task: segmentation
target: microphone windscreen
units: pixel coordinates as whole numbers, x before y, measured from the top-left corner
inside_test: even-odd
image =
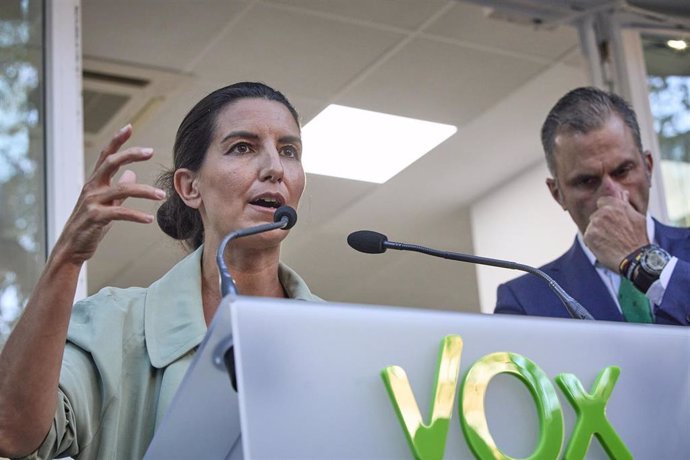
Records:
[[[274,214],[274,222],[279,222],[285,218],[287,218],[287,223],[283,230],[286,230],[291,228],[296,224],[297,220],[297,214],[295,210],[291,207],[286,205],[282,205],[276,210]]]
[[[382,253],[386,251],[384,244],[387,240],[386,236],[377,232],[366,230],[361,230],[351,233],[347,238],[348,244],[354,249],[361,252],[373,254]]]

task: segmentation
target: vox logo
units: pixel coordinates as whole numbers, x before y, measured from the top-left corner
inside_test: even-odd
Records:
[[[558,459],[564,443],[564,424],[562,410],[554,386],[541,368],[524,356],[508,352],[492,353],[481,358],[471,366],[464,377],[461,387],[457,391],[463,342],[459,335],[449,335],[441,342],[428,424],[424,422],[405,371],[397,366],[386,367],[381,374],[413,455],[417,460],[439,460],[443,458],[456,394],[459,395],[458,409],[461,427],[468,446],[478,459],[512,459],[500,450],[491,435],[484,410],[484,403],[487,387],[492,378],[501,373],[511,374],[527,386],[534,400],[540,422],[540,432],[536,450],[526,459]],[[618,367],[610,366],[600,371],[589,394],[574,374],[559,374],[554,380],[576,412],[577,418],[563,455],[566,460],[584,459],[593,436],[597,437],[609,457],[615,459],[633,459],[632,455],[606,417],[605,408],[621,371]]]

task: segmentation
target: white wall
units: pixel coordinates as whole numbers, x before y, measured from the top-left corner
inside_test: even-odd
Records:
[[[474,246],[474,253],[481,256],[505,259],[533,266],[539,266],[555,258],[567,250],[572,243],[577,230],[569,216],[551,197],[545,184],[545,180],[549,175],[545,163],[541,162],[474,203],[471,208],[471,217]],[[482,312],[492,312],[495,305],[497,284],[524,274],[522,272],[492,267],[477,266],[477,277],[480,303]]]

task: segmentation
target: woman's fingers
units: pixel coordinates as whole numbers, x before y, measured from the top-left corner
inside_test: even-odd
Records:
[[[111,220],[124,220],[140,222],[151,222],[154,218],[149,214],[134,210],[130,213],[125,208],[121,206],[124,201],[129,198],[138,198],[158,201],[164,199],[166,195],[163,190],[153,186],[145,184],[140,184],[136,182],[136,174],[130,170],[125,170],[118,181],[108,186],[103,186],[91,189],[85,199],[87,207],[93,211],[95,209],[98,216],[92,219],[100,223],[107,223]],[[113,212],[107,212],[107,208],[113,208]]]
[[[106,147],[102,150],[96,163],[92,174],[86,183],[91,183],[95,182],[98,185],[109,184],[112,179],[123,165],[135,162],[145,161],[151,158],[153,154],[153,149],[142,147],[133,147],[120,151],[125,142],[131,137],[132,131],[132,125],[128,124],[115,134]]]
[[[97,170],[106,158],[111,155],[117,152],[120,148],[130,137],[132,133],[132,128],[131,124],[127,124],[127,125],[120,129],[113,137],[109,143],[101,152],[93,170]]]
[[[104,158],[97,165],[89,182],[93,181],[100,185],[101,184],[111,183],[110,182],[120,168],[124,165],[136,162],[145,161],[149,159],[153,156],[153,149],[140,147],[132,147],[122,151],[113,153]]]
[[[130,197],[155,200],[159,200],[164,199],[166,195],[165,191],[159,188],[148,185],[136,183],[136,174],[130,170],[125,170],[115,185],[105,191],[102,198],[104,202],[110,201],[117,206],[121,205],[126,199]]]
[[[93,225],[101,227],[109,227],[112,222],[117,221],[126,221],[138,223],[151,223],[154,219],[152,215],[142,211],[122,206],[114,206],[94,205],[89,210],[87,220],[84,224],[88,226]]]
[[[165,192],[153,186],[137,183],[136,173],[126,169],[117,181],[112,180],[123,165],[150,159],[153,154],[153,149],[149,148],[135,147],[119,150],[132,134],[132,125],[127,125],[114,135],[109,144],[103,149],[92,174],[83,187],[80,197],[60,239],[69,259],[79,262],[87,260],[93,255],[99,243],[111,226],[112,222],[117,220],[141,223],[151,223],[154,219],[152,215],[142,211],[121,206],[123,202],[130,197],[159,201],[165,198]]]
[[[126,184],[136,184],[136,173],[131,170],[125,170],[122,175],[117,182],[118,187],[122,187]],[[122,203],[127,197],[122,197],[113,199],[113,204],[117,206],[121,205]]]
[[[136,181],[137,177],[135,172],[131,170],[125,170],[117,182],[120,184],[129,184],[136,183]]]
[[[105,204],[111,204],[115,206],[119,206],[128,198],[138,198],[154,200],[158,201],[164,199],[166,195],[163,190],[146,184],[140,184],[133,182],[119,182],[108,188],[104,188],[100,193],[94,195],[94,199]]]

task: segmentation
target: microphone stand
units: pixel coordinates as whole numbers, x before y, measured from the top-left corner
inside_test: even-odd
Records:
[[[233,240],[238,238],[252,235],[277,229],[283,229],[287,227],[289,223],[289,218],[285,215],[277,222],[263,224],[248,228],[238,230],[231,232],[223,238],[218,248],[216,255],[216,261],[219,269],[220,279],[221,299],[229,294],[235,296],[239,294],[233,279],[228,270],[224,258],[225,247]]]
[[[281,206],[274,214],[275,222],[255,226],[230,232],[224,237],[219,246],[216,253],[216,260],[219,271],[221,296],[222,299],[229,295],[233,297],[239,295],[236,285],[227,267],[224,257],[225,250],[228,244],[235,239],[269,231],[276,229],[290,229],[296,222],[297,216],[295,210],[287,206]],[[234,350],[232,336],[228,341],[229,347],[223,355],[223,360],[229,375],[233,389],[238,392],[235,368]]]

